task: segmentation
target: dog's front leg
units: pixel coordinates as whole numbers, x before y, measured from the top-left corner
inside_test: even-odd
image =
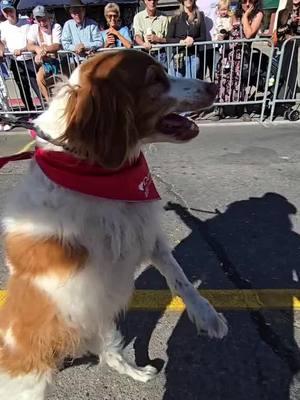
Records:
[[[173,256],[169,247],[163,238],[159,238],[156,243],[152,256],[152,261],[154,265],[166,279],[168,285],[173,295],[179,295],[185,303],[188,315],[191,321],[195,323],[198,334],[205,330],[209,337],[223,338],[227,334],[228,329],[226,320],[222,314],[216,312],[213,306],[204,298],[200,295],[198,291],[187,278],[179,265]]]

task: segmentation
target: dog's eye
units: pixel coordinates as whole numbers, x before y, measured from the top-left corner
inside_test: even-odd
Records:
[[[153,74],[149,80],[148,79],[148,84],[150,85],[161,84],[162,79],[160,78],[162,77],[157,74]]]
[[[150,83],[149,81],[149,85],[153,86],[157,86],[159,85],[162,90],[168,90],[170,85],[169,81],[167,77],[161,74],[155,74],[152,78]]]

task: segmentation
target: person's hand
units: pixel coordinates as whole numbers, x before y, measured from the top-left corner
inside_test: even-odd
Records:
[[[244,13],[242,19],[244,19],[244,18],[248,20],[249,17],[254,8],[254,7],[252,4]]]
[[[106,47],[114,47],[116,43],[115,43],[116,41],[115,36],[112,34],[107,34],[106,45]]]
[[[22,54],[22,50],[21,49],[18,49],[14,50],[14,55],[16,56],[20,56]]]
[[[81,54],[85,52],[85,46],[81,43],[77,44],[75,47],[75,51],[77,54]]]
[[[36,49],[36,54],[41,57],[45,56],[47,53],[47,52],[44,46],[41,46]]]
[[[150,50],[152,48],[152,44],[150,42],[146,41],[145,43],[144,41],[144,47],[146,50]]]
[[[159,43],[160,42],[160,38],[157,35],[153,34],[149,34],[151,35],[146,35],[146,37],[147,41],[153,44]]]
[[[119,33],[115,28],[111,27],[108,29],[108,35],[113,35],[118,38],[119,37]]]
[[[43,60],[43,57],[41,55],[37,54],[36,55],[34,58],[36,64],[38,65],[42,64]]]
[[[180,40],[179,44],[182,45],[184,45],[188,47],[192,46],[194,42],[194,39],[192,37],[188,36],[184,39]]]
[[[192,38],[193,37],[187,36],[185,40],[186,46],[191,47],[193,44],[194,43],[194,39]]]

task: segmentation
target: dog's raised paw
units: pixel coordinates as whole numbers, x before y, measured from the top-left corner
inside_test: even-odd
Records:
[[[158,371],[154,366],[150,365],[146,365],[145,367],[138,367],[134,368],[129,375],[135,380],[138,381],[146,383],[147,382],[155,377],[158,373]]]
[[[228,333],[228,329],[227,322],[225,318],[221,313],[217,313],[211,304],[205,299],[197,294],[197,296],[191,301],[186,304],[189,317],[192,322],[195,323],[198,334],[203,334],[204,332],[211,338],[215,338],[222,339]]]

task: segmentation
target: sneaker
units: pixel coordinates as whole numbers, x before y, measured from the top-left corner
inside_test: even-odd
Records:
[[[11,126],[7,124],[0,124],[0,131],[4,132],[2,131],[8,131],[12,129],[12,126]]]
[[[246,122],[250,122],[251,120],[251,119],[250,115],[246,112],[242,115],[242,118],[241,116],[242,121]]]
[[[218,109],[216,109],[210,113],[206,115],[204,119],[212,121],[219,121],[222,117],[223,119],[223,116],[220,110]]]

